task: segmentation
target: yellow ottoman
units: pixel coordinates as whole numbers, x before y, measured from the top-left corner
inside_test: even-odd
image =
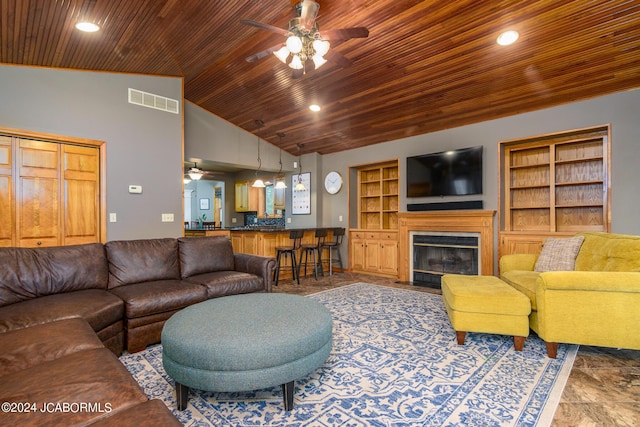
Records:
[[[456,333],[458,344],[463,345],[465,340],[466,332],[475,332],[508,335],[514,336],[514,349],[520,352],[523,348],[525,339],[529,334],[529,322],[528,317],[531,311],[530,299],[495,276],[476,276],[448,274],[442,277],[441,286],[444,303],[451,323]]]

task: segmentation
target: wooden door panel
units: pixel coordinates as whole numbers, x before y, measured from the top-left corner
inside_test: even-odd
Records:
[[[98,149],[90,147],[84,147],[65,145],[63,148],[63,167],[65,179],[77,179],[98,181],[99,172]]]
[[[97,148],[68,145],[63,145],[62,161],[64,181],[64,226],[63,245],[98,242],[100,233],[99,223],[99,152]]]
[[[377,241],[367,241],[365,244],[365,270],[373,272],[378,272],[380,269],[380,243]]]
[[[20,176],[34,176],[46,178],[58,178],[58,167],[59,161],[58,156],[59,144],[39,141],[24,140],[20,140],[20,158],[19,162]]]
[[[13,181],[11,176],[0,175],[0,247],[14,246],[13,238],[14,228],[13,214],[14,204],[12,187],[13,189]]]
[[[14,246],[13,238],[15,229],[14,224],[14,209],[13,190],[12,167],[12,138],[4,136],[0,136],[0,247]]]
[[[98,198],[96,181],[65,180],[65,213],[64,244],[76,244],[96,242],[99,241],[98,234],[99,227],[98,226]]]
[[[59,214],[59,144],[32,140],[19,139],[17,162],[19,179],[17,187],[17,207],[16,211],[17,221],[17,241],[20,246],[49,246],[59,244],[60,229]]]
[[[58,180],[33,177],[21,178],[18,199],[18,233],[20,246],[49,246],[58,244],[59,229],[58,202]]]

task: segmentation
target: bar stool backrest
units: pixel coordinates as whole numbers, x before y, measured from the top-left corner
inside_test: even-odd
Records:
[[[328,230],[326,229],[316,229],[315,233],[316,241],[316,247],[319,248],[323,246],[325,244],[326,238],[328,234]]]
[[[299,249],[301,245],[301,241],[304,234],[304,230],[291,230],[290,233],[290,238],[292,241],[292,245],[294,250],[295,250]]]
[[[336,246],[340,246],[342,243],[343,238],[345,234],[345,228],[335,228],[333,229],[332,230],[333,240]]]

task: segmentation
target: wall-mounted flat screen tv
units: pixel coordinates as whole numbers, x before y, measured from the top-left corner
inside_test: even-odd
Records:
[[[483,164],[482,160],[483,146],[473,147],[409,157],[407,159],[407,197],[420,197],[466,195],[482,194]]]

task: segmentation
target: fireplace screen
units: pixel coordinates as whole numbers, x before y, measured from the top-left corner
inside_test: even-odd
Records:
[[[413,251],[413,283],[417,285],[426,285],[432,287],[440,287],[440,277],[445,274],[454,274],[477,275],[479,262],[478,237],[438,235],[414,235],[412,243]]]

